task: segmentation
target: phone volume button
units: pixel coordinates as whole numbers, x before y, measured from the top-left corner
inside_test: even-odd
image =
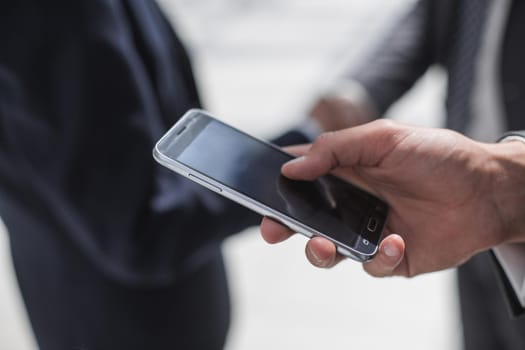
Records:
[[[193,181],[213,191],[218,192],[222,192],[222,189],[217,186],[214,185],[205,180],[202,179],[192,174],[189,174],[189,178]]]

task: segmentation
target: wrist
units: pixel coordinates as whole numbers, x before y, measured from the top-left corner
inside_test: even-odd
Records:
[[[360,124],[372,121],[380,117],[375,104],[372,98],[362,84],[354,80],[344,78],[337,81],[328,89],[324,90],[323,98],[337,101],[341,106],[352,107],[353,112],[357,114],[360,120]]]
[[[324,131],[333,131],[355,126],[377,119],[378,115],[371,99],[365,89],[358,83],[351,80],[344,80],[344,79],[332,85],[329,89],[325,89],[313,106],[310,111],[313,120],[315,120]]]
[[[501,243],[506,243],[525,242],[525,142],[512,139],[508,139],[501,143],[493,144],[489,145],[490,152],[495,165],[492,169],[493,176],[491,194],[501,225]]]

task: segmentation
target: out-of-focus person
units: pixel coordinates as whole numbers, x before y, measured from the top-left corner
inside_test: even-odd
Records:
[[[154,143],[187,110],[201,105],[190,62],[181,42],[154,1],[124,0],[35,1],[2,1],[0,8],[0,213],[8,230],[16,274],[39,349],[222,349],[227,333],[230,315],[228,290],[220,247],[222,239],[258,222],[258,216],[158,166],[151,155]],[[275,141],[280,144],[305,143],[306,137],[298,131],[290,131]]]

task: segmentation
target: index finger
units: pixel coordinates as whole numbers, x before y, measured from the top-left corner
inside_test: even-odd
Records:
[[[311,146],[311,144],[298,144],[300,145],[295,145],[283,147],[283,150],[288,153],[297,157],[302,156],[307,153]]]
[[[368,167],[377,166],[393,148],[405,134],[399,132],[403,130],[400,124],[383,119],[363,125],[339,131],[322,134],[313,144],[305,155],[285,164],[282,169],[283,174],[290,178],[300,180],[313,180],[338,168],[358,166]]]

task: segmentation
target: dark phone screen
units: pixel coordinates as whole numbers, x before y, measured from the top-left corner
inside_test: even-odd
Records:
[[[204,122],[200,122],[186,130],[188,141],[183,149],[177,154],[166,155],[201,173],[300,222],[311,227],[348,247],[356,248],[365,253],[374,251],[386,216],[386,205],[378,199],[344,181],[332,176],[326,176],[312,182],[291,180],[281,176],[281,165],[293,158],[276,148],[215,120],[206,118]],[[370,230],[370,218],[377,224],[374,230]]]

